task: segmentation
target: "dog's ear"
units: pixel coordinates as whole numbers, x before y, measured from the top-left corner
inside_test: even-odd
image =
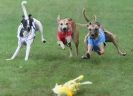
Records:
[[[60,20],[60,15],[58,15],[57,20],[58,23]]]
[[[28,17],[31,18],[32,16],[32,14],[29,14]]]
[[[97,18],[95,14],[93,17],[94,18],[94,22],[98,21],[97,20]]]
[[[22,19],[23,18],[26,16],[22,15]]]

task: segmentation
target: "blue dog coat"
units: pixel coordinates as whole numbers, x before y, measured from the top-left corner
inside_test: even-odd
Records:
[[[97,29],[99,30],[99,36],[95,39],[89,36],[87,40],[87,44],[88,44],[92,46],[93,46],[93,50],[97,52],[98,50],[99,52],[99,45],[105,42],[106,40],[105,41],[105,36],[104,32],[102,28]]]

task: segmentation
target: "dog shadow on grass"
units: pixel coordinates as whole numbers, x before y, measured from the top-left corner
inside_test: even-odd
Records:
[[[47,61],[57,61],[58,60],[63,61],[68,59],[70,58],[65,55],[53,54],[47,53],[45,54],[32,54],[31,58],[34,60],[38,60]]]
[[[130,56],[126,56],[112,55],[106,54],[102,56],[96,55],[98,54],[93,54],[90,59],[81,59],[81,53],[79,56],[75,56],[74,54],[74,56],[70,58],[69,55],[70,54],[67,54],[64,52],[65,53],[61,52],[56,52],[52,51],[54,52],[47,52],[37,53],[33,53],[31,54],[29,59],[31,59],[35,61],[40,61],[44,62],[42,61],[47,62],[58,61],[62,62],[71,63],[86,64],[92,64],[96,65],[103,64],[107,63],[108,64],[123,63],[128,61],[129,62],[131,61],[129,57],[132,57]]]

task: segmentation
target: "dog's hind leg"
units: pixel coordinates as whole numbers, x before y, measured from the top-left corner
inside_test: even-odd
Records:
[[[22,43],[18,41],[18,45],[16,50],[13,55],[10,59],[5,59],[8,60],[13,60],[18,54],[22,45]]]
[[[122,55],[123,56],[127,55],[126,54],[125,52],[122,52],[118,46],[118,43],[114,37],[112,40],[112,42],[116,48],[118,52],[118,54]]]
[[[106,42],[112,42],[115,47],[116,47],[118,54],[122,55],[123,56],[127,55],[126,54],[126,52],[122,52],[119,47],[117,39],[115,35],[114,35],[110,32],[105,32],[106,35],[109,41]]]
[[[76,54],[78,57],[78,48],[79,42],[78,40],[75,44],[76,50]]]
[[[72,47],[70,42],[67,46],[69,47],[69,55],[70,53],[69,57],[72,57],[73,56],[72,51]]]
[[[69,53],[70,53],[69,57],[72,57],[73,56],[72,52],[72,48],[69,48]]]
[[[78,52],[79,40],[79,33],[75,34],[76,36],[74,38],[74,42],[76,49],[76,54],[78,57]]]

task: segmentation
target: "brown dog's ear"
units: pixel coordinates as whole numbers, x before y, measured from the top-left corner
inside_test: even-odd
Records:
[[[92,16],[94,17],[94,22],[98,21],[97,20],[97,19],[96,15]]]
[[[60,15],[58,15],[57,20],[58,23],[60,20]]]

